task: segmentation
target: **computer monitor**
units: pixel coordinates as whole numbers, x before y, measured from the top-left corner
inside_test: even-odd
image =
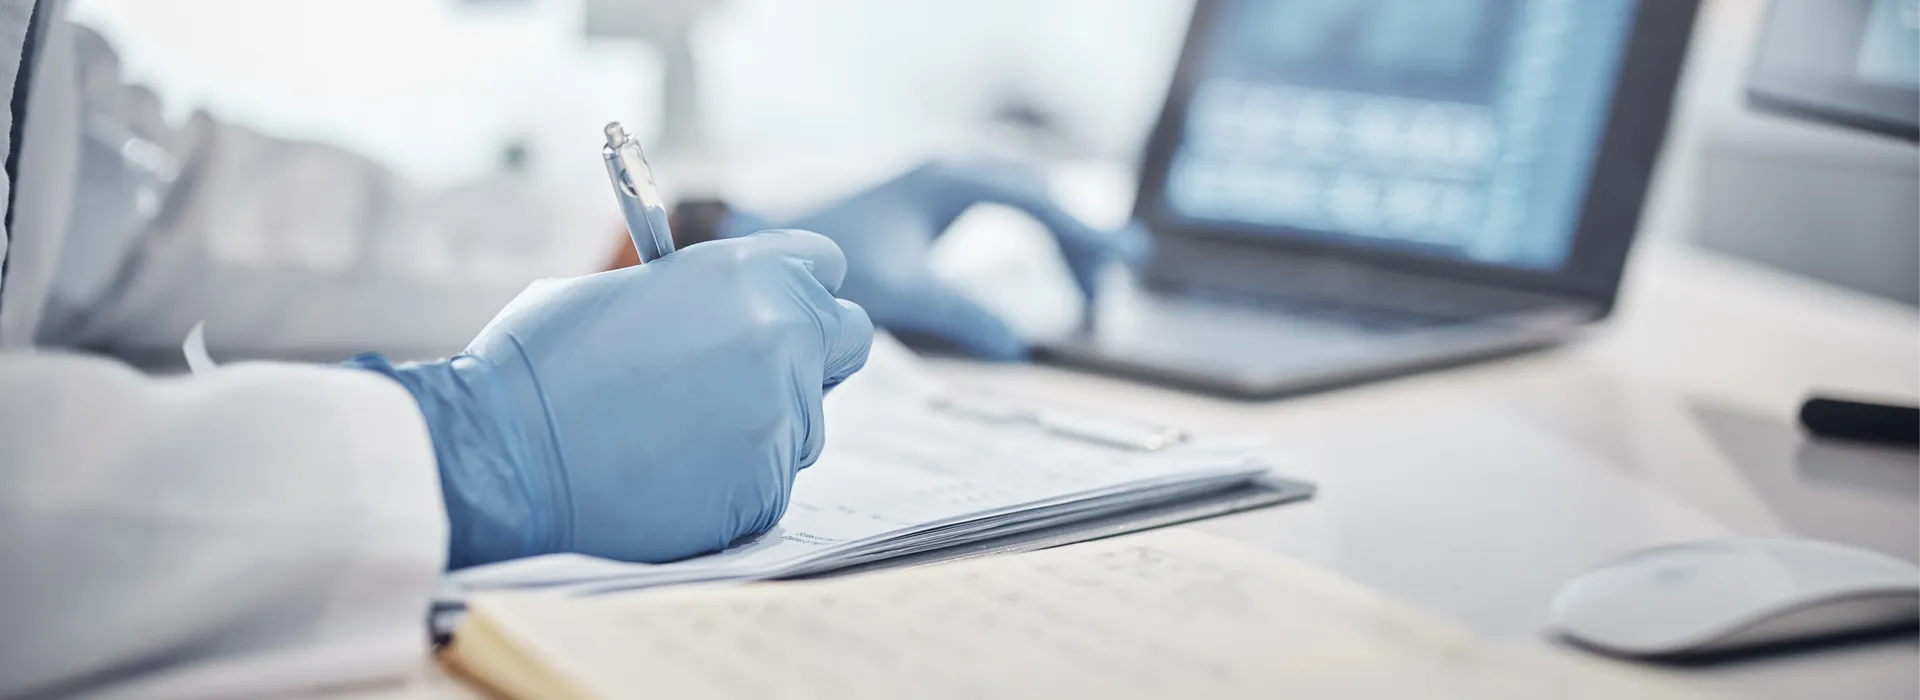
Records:
[[[1749,100],[1755,107],[1912,140],[1920,140],[1920,0],[1774,0],[1764,33],[1758,43],[1748,87]]]

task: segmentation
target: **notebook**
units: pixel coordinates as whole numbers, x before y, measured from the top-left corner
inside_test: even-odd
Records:
[[[842,698],[1275,698],[1690,698],[1675,681],[1546,649],[1486,644],[1455,624],[1279,554],[1187,530],[1169,529],[1017,555],[822,580],[690,587],[585,599],[538,593],[499,593],[476,596],[471,614],[441,658],[456,671],[509,698]]]

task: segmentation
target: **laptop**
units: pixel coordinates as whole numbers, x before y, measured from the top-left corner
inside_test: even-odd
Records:
[[[1103,290],[1078,332],[1041,342],[1042,360],[1245,398],[1264,398],[1313,391],[1495,357],[1563,342],[1611,311],[1663,137],[1699,0],[1198,0],[1171,88],[1143,161],[1134,215],[1152,231],[1156,254],[1139,274]]]

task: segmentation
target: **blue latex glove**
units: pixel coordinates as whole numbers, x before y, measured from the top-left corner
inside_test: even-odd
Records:
[[[829,239],[802,231],[770,231],[692,247],[649,264],[532,286],[506,307],[459,356],[443,361],[393,366],[376,353],[358,356],[348,364],[393,376],[416,397],[432,436],[451,525],[450,569],[551,552],[574,552],[629,561],[662,562],[720,549],[738,538],[766,531],[783,516],[796,472],[814,463],[824,444],[823,394],[865,364],[873,328],[862,308],[832,296],[845,277],[845,258]]]
[[[1015,360],[1027,357],[1029,345],[1003,320],[931,274],[928,261],[929,247],[964,211],[979,203],[1008,205],[1034,217],[1053,234],[1081,292],[1091,300],[1099,272],[1112,261],[1136,264],[1147,256],[1149,239],[1137,225],[1109,232],[1092,228],[1063,210],[1050,198],[1042,175],[1029,167],[1004,161],[933,162],[815,213],[780,225],[820,232],[840,244],[850,263],[841,295],[864,306],[878,325],[911,342],[940,346],[985,359]],[[725,238],[768,227],[767,219],[738,211],[730,213],[718,234]]]

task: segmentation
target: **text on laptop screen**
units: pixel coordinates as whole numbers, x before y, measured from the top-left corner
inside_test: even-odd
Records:
[[[1211,18],[1180,142],[1169,165],[1165,198],[1172,215],[1253,235],[1294,237],[1385,248],[1527,269],[1557,270],[1569,253],[1633,17],[1634,0],[1222,0]]]

